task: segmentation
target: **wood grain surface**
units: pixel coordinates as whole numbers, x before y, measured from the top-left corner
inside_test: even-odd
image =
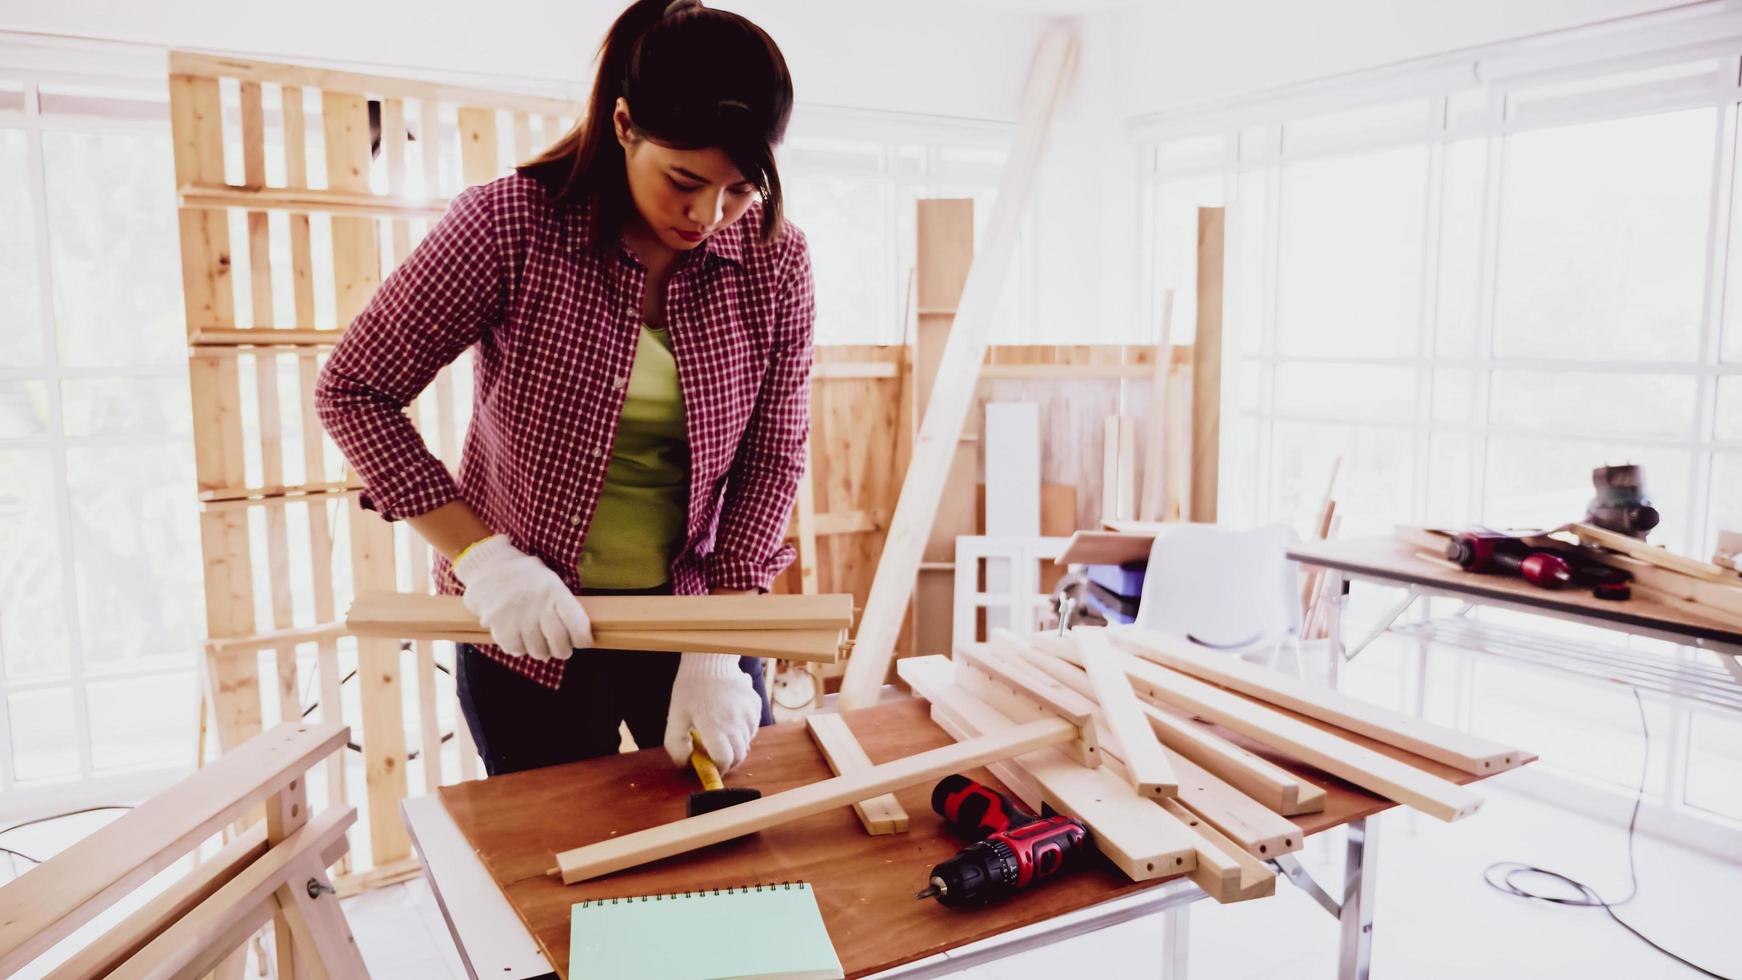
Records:
[[[442,801],[560,975],[567,977],[570,905],[581,899],[671,892],[789,880],[810,881],[832,941],[849,978],[870,974],[1158,884],[1159,880],[1134,885],[1106,860],[987,910],[952,910],[914,898],[933,867],[966,844],[945,832],[930,807],[930,786],[915,787],[895,794],[912,818],[908,834],[869,837],[846,806],[744,838],[568,887],[544,874],[558,851],[684,817],[686,796],[700,788],[689,771],[674,768],[661,748],[653,749],[442,787]],[[747,763],[726,777],[729,785],[760,788],[765,795],[828,778],[833,774],[800,722],[763,729]],[[843,717],[873,762],[880,763],[951,743],[951,738],[931,722],[927,702],[913,698],[846,713]],[[1391,807],[1388,802],[1212,726],[1211,730],[1326,789],[1325,811],[1293,818],[1304,834],[1316,833]],[[1475,777],[1353,735],[1352,740],[1460,783]],[[970,777],[1000,786],[985,770],[973,770]]]

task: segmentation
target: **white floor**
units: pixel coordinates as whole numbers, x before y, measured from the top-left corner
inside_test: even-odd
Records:
[[[1489,803],[1477,817],[1452,826],[1394,811],[1380,819],[1379,886],[1373,945],[1374,976],[1424,978],[1514,977],[1555,978],[1669,978],[1700,975],[1651,950],[1594,909],[1565,909],[1508,897],[1484,886],[1481,870],[1494,861],[1523,860],[1583,879],[1608,897],[1623,895],[1627,883],[1624,833],[1612,824],[1582,817],[1505,789],[1502,777],[1487,783]],[[1336,976],[1337,936],[1334,920],[1293,886],[1280,881],[1276,897],[1226,907],[1203,901],[1190,907],[1189,976],[1209,980],[1288,980]],[[1619,911],[1623,918],[1668,947],[1722,974],[1742,977],[1742,940],[1736,929],[1735,896],[1742,893],[1742,863],[1729,863],[1643,835],[1638,838],[1639,898]],[[420,880],[348,899],[347,912],[374,976],[386,980],[466,977],[426,885]],[[1158,917],[1122,925],[960,974],[965,977],[1057,979],[1090,967],[1116,977],[1159,975],[1161,923]],[[1335,890],[1344,846],[1339,833],[1304,851],[1303,859],[1319,881]]]

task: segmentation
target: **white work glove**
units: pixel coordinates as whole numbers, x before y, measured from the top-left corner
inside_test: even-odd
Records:
[[[742,764],[761,720],[762,700],[754,689],[750,676],[740,669],[738,655],[702,653],[683,653],[672,687],[664,744],[675,765],[687,766],[692,749],[691,729],[700,735],[703,749],[722,773]]]
[[[548,565],[516,548],[507,536],[499,534],[473,544],[462,553],[453,567],[456,577],[466,586],[462,602],[490,631],[495,644],[511,654],[529,656],[537,660],[568,660],[574,649],[593,646],[590,621],[580,603]]]

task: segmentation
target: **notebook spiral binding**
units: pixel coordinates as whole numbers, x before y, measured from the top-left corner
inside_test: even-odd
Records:
[[[583,900],[574,904],[578,909],[596,906],[669,901],[710,896],[750,893],[809,888],[808,883],[800,880],[747,885],[638,896],[624,896]]]

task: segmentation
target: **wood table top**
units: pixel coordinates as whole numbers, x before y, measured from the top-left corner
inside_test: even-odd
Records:
[[[583,899],[649,894],[797,880],[810,882],[847,977],[864,976],[1163,883],[1164,879],[1134,884],[1109,863],[1098,859],[1088,868],[984,910],[954,910],[914,898],[933,868],[966,844],[945,831],[930,807],[930,783],[896,793],[911,820],[908,833],[869,837],[848,806],[759,832],[755,835],[569,886],[546,874],[558,851],[683,818],[688,795],[699,788],[691,772],[673,767],[661,748],[440,787],[441,800],[560,976],[568,976],[570,905]],[[767,727],[757,736],[749,761],[727,777],[730,786],[760,788],[765,796],[832,776],[802,722]],[[930,721],[928,703],[912,698],[842,714],[874,764],[950,744],[951,738]],[[1208,728],[1327,789],[1326,810],[1292,819],[1308,836],[1388,808],[1394,804],[1217,727]],[[1476,777],[1337,729],[1348,739],[1462,784]],[[982,768],[968,774],[990,786],[1003,786]]]
[[[1300,563],[1336,569],[1354,575],[1423,586],[1470,596],[1527,606],[1550,612],[1565,612],[1592,619],[1674,633],[1693,638],[1742,645],[1742,629],[1723,619],[1705,614],[1691,603],[1667,602],[1636,589],[1631,598],[1619,601],[1598,599],[1587,589],[1548,590],[1514,577],[1469,573],[1417,556],[1412,545],[1388,537],[1302,541],[1290,547],[1288,557]]]

